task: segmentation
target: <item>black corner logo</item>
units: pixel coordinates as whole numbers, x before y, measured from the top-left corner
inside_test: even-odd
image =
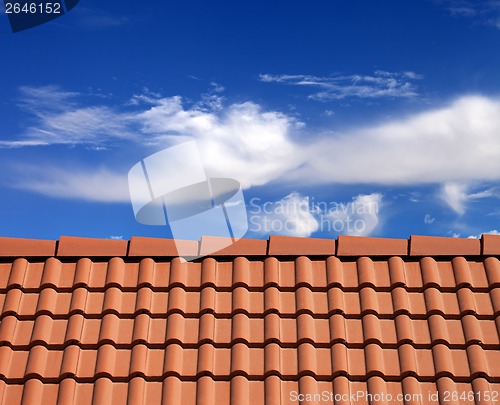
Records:
[[[79,2],[79,0],[4,0],[5,12],[10,22],[11,28],[14,33],[35,27],[53,20],[65,14],[75,7]]]

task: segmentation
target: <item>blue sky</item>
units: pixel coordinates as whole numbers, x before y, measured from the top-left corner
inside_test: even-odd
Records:
[[[0,15],[1,72],[0,79],[0,234],[5,236],[58,239],[61,235],[128,238],[133,235],[169,237],[169,229],[136,223],[129,198],[127,175],[133,165],[150,154],[189,139],[196,139],[208,175],[236,178],[243,185],[250,221],[249,237],[267,237],[270,233],[299,236],[332,237],[343,234],[407,238],[411,234],[470,237],[500,231],[500,1],[432,0],[334,0],[326,2],[277,1],[271,2],[183,2],[82,0],[70,13],[47,24],[13,34],[4,11]]]

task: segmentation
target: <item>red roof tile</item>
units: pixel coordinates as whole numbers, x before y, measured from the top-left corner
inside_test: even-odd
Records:
[[[335,254],[335,249],[336,245],[335,240],[327,239],[320,239],[302,238],[282,236],[271,236],[269,240],[268,254],[271,256],[280,255],[290,255],[294,256],[305,255],[331,255]]]
[[[408,240],[402,239],[374,238],[347,236],[339,236],[337,246],[337,256],[404,256],[408,254]]]
[[[368,403],[366,395],[393,395],[391,402],[402,403],[398,396],[412,396],[408,403],[436,403],[428,394],[500,392],[500,261],[494,255],[494,239],[483,239],[483,256],[470,241],[414,237],[409,241],[339,237],[337,256],[334,241],[271,237],[271,241],[243,241],[190,263],[173,256],[173,241],[141,238],[115,243],[76,238],[60,238],[58,256],[42,249],[39,258],[29,250],[30,243],[37,253],[37,242],[0,240],[0,252],[8,252],[0,265],[0,404],[200,404],[295,404],[300,393],[305,403]],[[213,250],[213,237],[201,240],[201,252]],[[15,256],[10,248],[17,244],[24,247]],[[349,398],[352,392],[365,397]]]
[[[484,234],[481,239],[483,252],[481,252],[485,255],[500,255],[500,235],[492,235]]]
[[[49,256],[54,256],[56,249],[56,242],[54,241],[43,240],[27,239],[12,238],[0,237],[0,257],[26,257]]]
[[[265,256],[267,253],[267,241],[254,239],[240,239],[234,243],[231,244],[230,239],[219,237],[205,236],[201,238],[200,251],[200,255],[203,256],[209,255],[226,256]]]
[[[118,240],[109,240],[85,238],[64,236],[60,238],[56,256],[90,257],[96,257],[101,256],[105,257],[122,256],[127,256],[128,241]]]
[[[418,236],[412,235],[410,241],[410,256],[454,256],[477,255],[481,255],[481,249],[480,240],[476,239],[452,238],[444,237],[422,236]]]
[[[140,237],[132,237],[130,241],[128,255],[134,257],[167,256],[177,256],[177,250],[175,241],[171,239],[152,238]],[[198,247],[196,242],[193,243],[196,244],[193,256],[197,254]]]

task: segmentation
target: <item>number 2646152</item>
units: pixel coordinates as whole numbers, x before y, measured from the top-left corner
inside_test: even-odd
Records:
[[[61,3],[42,2],[38,3],[34,2],[30,3],[24,3],[6,2],[5,5],[5,10],[6,14],[61,14]]]

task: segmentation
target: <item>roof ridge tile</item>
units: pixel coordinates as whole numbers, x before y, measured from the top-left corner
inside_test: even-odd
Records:
[[[183,245],[182,252],[188,252],[191,257],[209,255],[213,257],[228,256],[236,257],[241,256],[253,257],[260,256],[334,256],[344,257],[381,256],[385,257],[398,256],[461,256],[500,255],[500,236],[484,234],[480,239],[411,235],[409,239],[338,235],[338,239],[309,238],[271,235],[268,240],[243,238],[233,243],[227,238],[212,236],[204,236],[199,240],[182,241],[173,239],[132,236],[129,241],[69,236],[61,236],[59,241],[4,237],[0,237],[0,257],[92,257],[177,257],[177,246]],[[219,245],[223,249],[216,249]]]
[[[200,248],[199,252],[200,256],[265,256],[267,253],[267,240],[244,238],[239,239],[235,241],[231,240],[231,238],[214,236],[202,236],[200,243]]]
[[[500,255],[500,235],[484,234],[483,234],[481,238],[482,254],[485,255]]]
[[[409,256],[477,256],[481,255],[481,242],[479,239],[459,238],[455,238],[435,236],[425,236],[411,235],[410,240]]]
[[[102,257],[127,256],[129,242],[125,240],[102,239],[68,236],[60,236],[59,243],[56,255],[59,257]]]
[[[407,239],[385,238],[364,237],[339,235],[337,242],[337,256],[406,256],[408,253],[408,247],[409,243]]]
[[[56,252],[56,241],[50,240],[45,240],[21,238],[4,237],[0,237],[0,257],[41,257],[45,256],[47,257],[54,256]]]
[[[175,240],[173,239],[132,236],[129,243],[128,256],[135,257],[144,257],[169,256],[173,257],[177,256],[177,249]]]
[[[269,239],[268,248],[268,256],[281,256],[285,255],[292,256],[315,255],[335,255],[336,251],[336,241],[332,239],[308,238],[270,235]]]

